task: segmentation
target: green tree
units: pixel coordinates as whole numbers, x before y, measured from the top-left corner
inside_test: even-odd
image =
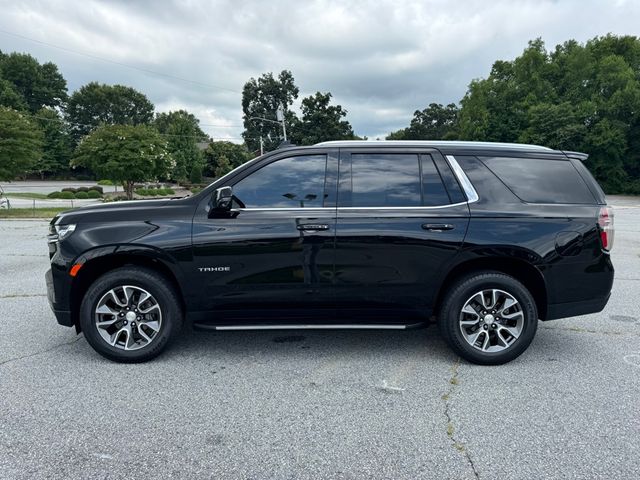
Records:
[[[184,110],[180,110],[157,114],[154,123],[159,132],[165,136],[169,150],[175,162],[175,166],[171,175],[173,179],[183,181],[190,177],[192,171],[196,171],[201,172],[203,167],[203,155],[198,146],[199,143],[207,140],[207,135],[199,128],[199,120],[193,115]]]
[[[48,108],[44,108],[36,113],[34,120],[39,126],[43,134],[43,153],[39,160],[35,163],[32,169],[43,177],[47,174],[54,174],[59,172],[68,170],[70,166],[69,164],[73,151],[72,142],[67,125],[57,111]]]
[[[340,105],[330,105],[332,94],[317,92],[316,94],[303,99],[301,105],[302,116],[300,121],[293,124],[291,130],[291,136],[295,143],[301,145],[310,145],[324,141],[335,140],[345,140],[354,139],[354,133],[350,124],[345,118],[348,112]]]
[[[0,105],[5,107],[20,111],[27,111],[27,106],[22,95],[19,94],[12,83],[7,80],[0,78]]]
[[[166,142],[154,128],[144,125],[104,125],[97,128],[83,139],[77,148],[72,162],[72,166],[82,166],[88,168],[102,178],[107,178],[122,183],[128,199],[132,199],[135,182],[152,181],[167,177],[174,165],[167,148]]]
[[[26,114],[4,107],[0,107],[0,180],[13,180],[16,176],[25,176],[42,154],[42,133]]]
[[[296,114],[288,109],[299,95],[299,90],[290,71],[283,70],[276,79],[271,72],[264,74],[257,79],[252,78],[244,85],[242,97],[243,120],[245,129],[242,135],[249,150],[256,151],[260,149],[260,137],[262,137],[266,151],[275,150],[282,140],[282,127],[276,122],[276,112],[279,105],[283,106],[286,124],[291,125],[297,122]]]
[[[584,151],[590,155],[586,163],[608,193],[640,193],[640,90],[640,41],[637,37],[608,35],[594,38],[583,44],[570,40],[547,52],[541,39],[533,40],[519,57],[511,61],[496,61],[487,78],[472,81],[461,103],[458,126],[460,139],[536,143],[559,149]]]
[[[108,85],[91,82],[73,93],[69,99],[65,112],[66,118],[70,125],[71,132],[76,141],[101,124],[115,125],[113,124],[131,125],[150,124],[153,120],[154,105],[144,94],[130,87],[119,85]]]
[[[4,54],[0,53],[0,77],[12,84],[16,92],[21,96],[30,112],[34,113],[44,107],[50,107],[55,108],[63,106],[67,98],[67,88],[66,81],[58,70],[57,66],[49,62],[41,65],[32,55],[16,53]]]
[[[217,178],[221,177],[232,170],[232,167],[229,160],[226,156],[222,155],[218,159],[216,167],[213,175]]]
[[[212,141],[204,153],[205,164],[204,171],[205,176],[218,176],[216,173],[223,157],[228,162],[231,169],[235,168],[252,158],[252,156],[249,152],[244,144],[240,145],[227,141]]]
[[[385,138],[389,140],[432,140],[453,139],[457,138],[457,127],[458,107],[454,104],[449,104],[445,106],[435,103],[431,103],[427,108],[415,111],[409,127],[393,132]]]

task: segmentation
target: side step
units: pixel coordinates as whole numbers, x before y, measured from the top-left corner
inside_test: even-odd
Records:
[[[402,330],[424,326],[424,323],[418,323],[409,325],[403,324],[284,324],[274,325],[276,324],[252,325],[239,324],[233,325],[216,325],[194,324],[195,328],[210,330],[222,330],[226,331],[235,330],[285,330],[308,329],[355,329],[353,330],[371,329]]]

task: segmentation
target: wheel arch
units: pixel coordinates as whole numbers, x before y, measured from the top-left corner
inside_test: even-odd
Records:
[[[180,307],[184,312],[186,308],[183,293],[179,279],[180,275],[176,272],[177,266],[156,255],[153,250],[119,251],[113,248],[106,250],[94,251],[88,256],[82,257],[82,266],[74,278],[71,287],[70,296],[71,317],[78,333],[81,331],[79,319],[80,306],[86,292],[96,279],[112,270],[127,266],[136,266],[145,268],[160,274],[170,282],[180,298]]]
[[[547,289],[544,277],[538,268],[522,259],[510,257],[486,257],[467,260],[458,264],[450,270],[441,285],[438,291],[434,308],[434,312],[439,312],[441,304],[446,293],[451,286],[455,282],[460,278],[476,271],[497,271],[511,276],[522,283],[531,293],[534,298],[540,319],[544,320],[547,315]]]

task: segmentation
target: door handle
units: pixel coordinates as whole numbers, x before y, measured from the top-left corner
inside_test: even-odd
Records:
[[[329,225],[327,224],[299,224],[301,225],[297,225],[297,229],[301,231],[322,231],[329,230]]]
[[[433,231],[440,231],[451,230],[455,228],[454,225],[450,224],[432,224],[428,223],[426,224],[422,224],[422,228],[426,230]]]

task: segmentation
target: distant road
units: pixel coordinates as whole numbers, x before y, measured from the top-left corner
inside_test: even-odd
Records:
[[[97,182],[93,181],[24,181],[4,182],[0,184],[6,193],[16,192],[39,193],[47,194],[52,192],[61,190],[63,188],[75,188],[84,186],[87,187],[97,185]],[[102,186],[104,192],[113,192],[115,188],[114,186]],[[118,191],[122,191],[122,187],[118,187]]]

